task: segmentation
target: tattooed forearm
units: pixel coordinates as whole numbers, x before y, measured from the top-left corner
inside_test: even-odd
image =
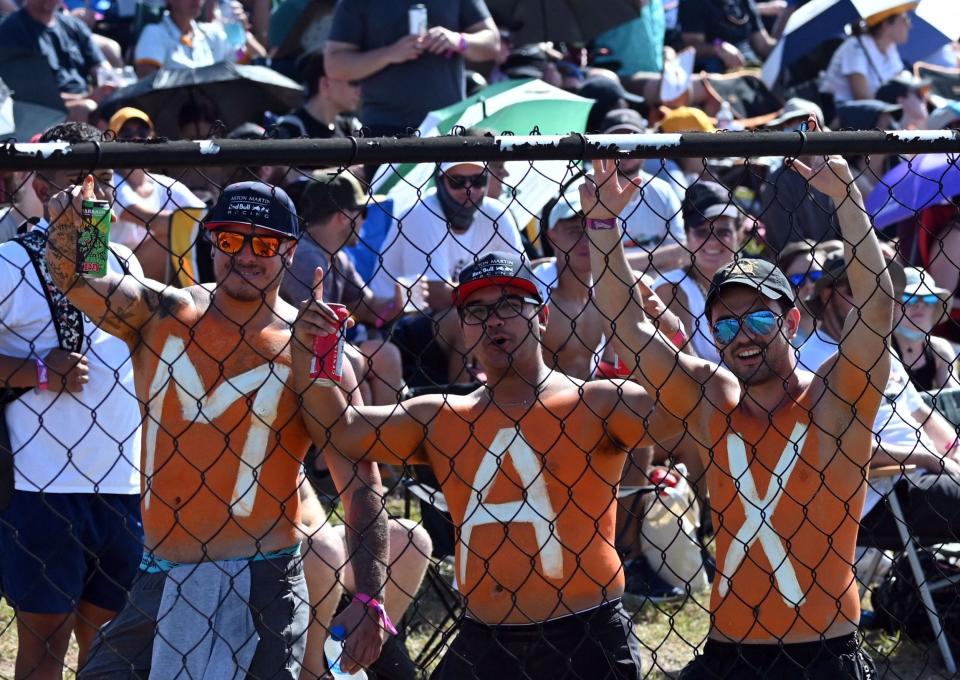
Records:
[[[381,597],[386,580],[386,568],[389,558],[389,540],[387,519],[382,496],[373,489],[362,486],[353,492],[349,515],[346,522],[349,556],[354,572],[357,591],[376,597]]]
[[[47,240],[46,257],[48,269],[55,284],[64,292],[68,292],[80,277],[76,273],[75,259],[76,249],[76,235],[79,228],[78,224],[71,222],[56,222],[49,227]]]

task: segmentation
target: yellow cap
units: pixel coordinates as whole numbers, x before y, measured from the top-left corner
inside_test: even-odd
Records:
[[[863,20],[867,26],[871,28],[881,23],[891,17],[908,12],[914,9],[918,6],[919,2],[908,2],[890,8],[886,10],[870,15]]]
[[[695,132],[716,132],[717,129],[712,120],[705,112],[700,109],[691,107],[680,107],[671,111],[661,120],[659,127],[661,132],[670,133]]]
[[[148,114],[139,109],[132,107],[125,107],[118,110],[110,119],[108,127],[115,135],[119,133],[125,123],[131,120],[141,120],[145,122],[150,129],[151,133],[155,133],[155,128],[153,123]]]

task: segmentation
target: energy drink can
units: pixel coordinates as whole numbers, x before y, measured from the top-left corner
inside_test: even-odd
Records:
[[[428,29],[428,18],[427,9],[424,4],[414,4],[408,9],[409,34],[414,35],[422,36],[426,34]]]
[[[336,333],[323,336],[316,336],[314,341],[313,356],[310,365],[309,377],[321,385],[333,385],[342,383],[346,319],[351,315],[344,305],[336,304],[327,305],[338,315],[338,328]]]
[[[77,268],[80,275],[91,278],[99,278],[107,275],[111,216],[110,202],[99,200],[84,199],[81,205],[82,226],[77,238]]]

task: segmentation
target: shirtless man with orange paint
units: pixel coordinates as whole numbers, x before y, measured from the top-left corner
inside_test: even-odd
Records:
[[[333,331],[332,312],[322,302],[322,275],[318,274],[314,303],[303,310],[295,327],[294,372],[305,398],[305,411],[317,417],[308,427],[318,436],[331,436],[331,446],[349,458],[393,464],[430,465],[439,481],[457,529],[456,578],[468,612],[457,637],[433,677],[459,680],[640,678],[637,640],[619,602],[624,588],[622,564],[614,545],[616,493],[627,451],[678,431],[681,423],[664,415],[640,385],[610,381],[583,382],[546,367],[540,348],[548,317],[532,274],[515,254],[487,253],[462,271],[453,295],[464,339],[488,377],[486,385],[466,396],[427,395],[388,407],[348,407],[348,394],[336,387],[312,387],[307,372],[313,337]]]
[[[55,282],[94,323],[127,342],[131,349],[138,397],[145,410],[142,469],[145,554],[125,608],[101,633],[80,678],[199,677],[207,667],[221,665],[226,675],[299,679],[311,609],[301,558],[299,471],[311,440],[302,418],[300,398],[292,386],[291,327],[298,311],[277,296],[283,274],[295,254],[300,228],[294,204],[282,190],[255,181],[228,185],[202,225],[212,243],[216,284],[179,289],[128,274],[85,279],[75,272],[81,198],[94,198],[92,177],[62,193],[52,199],[47,263]],[[387,526],[376,465],[326,456],[344,500],[351,569],[357,591],[382,600],[389,560]],[[385,635],[379,618],[365,603],[356,599],[333,621],[349,629],[346,666],[370,665],[379,656]],[[344,564],[331,551],[328,563],[335,570]],[[327,544],[315,539],[314,551]]]
[[[797,369],[796,356],[789,343],[801,322],[792,288],[781,271],[765,261],[743,258],[721,269],[713,279],[705,309],[725,367],[677,351],[657,330],[636,300],[643,290],[629,268],[614,218],[636,189],[631,182],[618,180],[613,163],[595,162],[597,182],[580,188],[591,238],[596,300],[605,316],[616,319],[615,341],[622,359],[629,356],[634,379],[659,395],[658,408],[682,419],[701,447],[716,530],[717,566],[710,606],[712,626],[704,649],[681,674],[683,680],[706,678],[873,678],[877,673],[855,637],[861,609],[853,568],[859,515],[866,493],[865,477],[871,454],[871,428],[889,373],[889,355],[884,344],[892,329],[893,291],[883,255],[846,162],[838,156],[812,168],[795,160],[792,167],[836,203],[848,263],[847,272],[855,308],[847,319],[838,353],[812,374]]]

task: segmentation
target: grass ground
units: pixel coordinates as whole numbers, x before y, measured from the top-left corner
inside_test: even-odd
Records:
[[[630,602],[625,602],[633,617],[636,633],[642,645],[643,677],[653,680],[675,678],[705,640],[709,625],[707,592],[679,603],[655,605],[648,603],[638,609],[633,609]],[[877,664],[881,677],[893,680],[930,680],[947,678],[937,649],[933,646],[919,646],[882,633],[870,632],[865,641]],[[422,591],[408,629],[407,644],[412,656],[417,656],[443,617],[443,607],[438,597],[425,586]],[[5,602],[0,607],[0,680],[13,678],[17,642],[16,627],[12,612]],[[76,663],[76,646],[71,644],[65,677],[72,680]],[[393,496],[388,502],[388,509],[398,515],[403,514],[403,501]],[[441,574],[449,581],[452,577],[449,565],[441,565]],[[412,503],[412,519],[418,520],[418,508]]]

